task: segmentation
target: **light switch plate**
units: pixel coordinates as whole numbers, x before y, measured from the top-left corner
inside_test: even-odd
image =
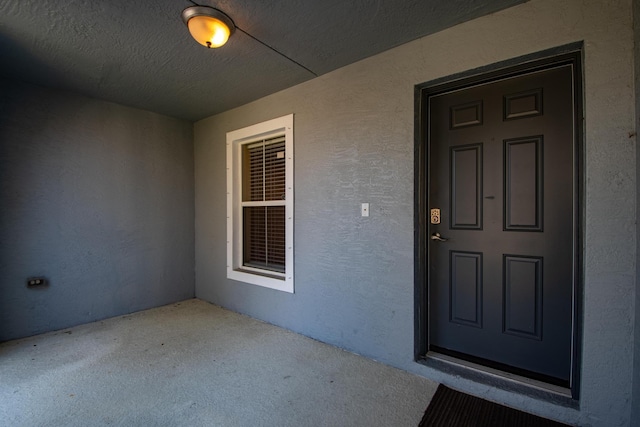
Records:
[[[361,208],[361,216],[364,217],[369,217],[369,203],[362,203]]]

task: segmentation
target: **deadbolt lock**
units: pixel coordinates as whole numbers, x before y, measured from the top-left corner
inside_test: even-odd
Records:
[[[440,209],[436,208],[430,210],[431,218],[431,224],[440,224]]]

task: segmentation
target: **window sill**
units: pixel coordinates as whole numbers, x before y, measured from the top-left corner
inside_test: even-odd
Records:
[[[228,267],[227,278],[230,279],[255,285],[277,290],[290,293],[293,293],[293,280],[286,280],[286,277],[271,276],[266,272],[264,273],[250,272],[240,269],[234,270]]]

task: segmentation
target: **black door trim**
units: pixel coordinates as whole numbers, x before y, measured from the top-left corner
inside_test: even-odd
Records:
[[[568,64],[573,67],[574,87],[574,125],[575,129],[574,180],[574,200],[575,224],[573,248],[574,252],[572,360],[570,388],[572,398],[576,403],[579,398],[582,330],[583,272],[584,189],[583,130],[583,42],[578,42],[486,66],[416,85],[414,92],[414,172],[414,357],[415,361],[440,369],[444,368],[441,362],[430,363],[427,353],[429,348],[428,327],[429,314],[428,287],[428,237],[429,223],[428,204],[429,174],[428,167],[429,143],[428,139],[429,121],[429,98],[442,93]],[[475,380],[480,379],[475,373],[469,376]],[[463,376],[465,372],[455,372]],[[490,381],[494,386],[497,381]]]

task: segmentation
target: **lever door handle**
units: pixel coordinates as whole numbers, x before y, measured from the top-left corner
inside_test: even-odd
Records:
[[[431,235],[431,240],[443,242],[447,241],[448,239],[441,236],[441,234],[437,232],[436,232]]]

